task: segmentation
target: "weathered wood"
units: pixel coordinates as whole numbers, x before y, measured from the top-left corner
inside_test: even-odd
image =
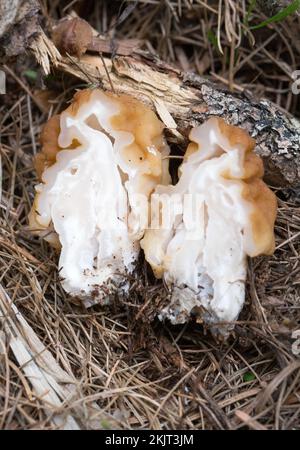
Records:
[[[289,0],[258,0],[258,5],[263,12],[269,17],[276,14],[283,9],[290,5],[291,1]]]
[[[220,116],[230,123],[247,129],[257,142],[256,151],[264,159],[266,171],[266,181],[275,186],[299,186],[300,164],[300,122],[266,100],[257,100],[248,92],[237,94],[230,93],[223,87],[193,73],[182,73],[177,69],[138,49],[133,48],[131,56],[117,55],[118,46],[111,44],[110,54],[108,50],[105,57],[95,51],[103,47],[104,37],[99,35],[88,23],[72,15],[59,22],[54,29],[57,44],[60,48],[64,40],[64,50],[80,49],[75,54],[62,57],[52,41],[42,31],[29,46],[47,73],[49,69],[49,62],[59,69],[85,81],[90,85],[101,86],[106,89],[129,94],[140,99],[154,108],[165,124],[173,142],[180,144],[183,150],[185,149],[190,128],[201,123],[210,116]],[[89,28],[89,38],[83,48],[79,49],[82,27]],[[82,26],[74,29],[76,23]]]
[[[19,55],[23,53],[34,37],[40,30],[39,21],[39,16],[40,6],[38,0],[0,0],[0,57],[10,57]]]
[[[3,340],[7,337],[11,349],[26,378],[33,388],[27,393],[30,398],[38,398],[45,406],[45,410],[51,419],[54,426],[61,429],[80,429],[80,428],[74,417],[69,414],[62,415],[54,413],[62,407],[62,400],[66,400],[71,397],[73,392],[74,380],[64,371],[59,366],[52,355],[44,346],[37,336],[16,307],[11,301],[0,284],[0,310],[2,318],[0,323],[4,332],[0,341],[2,352],[6,347]]]
[[[300,165],[300,123],[294,118],[290,117],[267,100],[259,101],[251,97],[248,93],[234,94],[204,78],[191,73],[182,73],[178,70],[157,60],[137,56],[129,57],[102,58],[86,54],[79,59],[73,56],[66,57],[56,62],[58,69],[73,75],[85,81],[91,85],[100,85],[105,89],[112,90],[112,86],[116,92],[129,94],[140,99],[154,107],[175,140],[182,145],[191,127],[203,122],[208,117],[214,115],[221,116],[230,123],[247,129],[257,142],[256,151],[264,159],[266,170],[266,180],[274,186],[295,186],[299,185]],[[106,70],[109,74],[109,80]]]
[[[80,429],[87,426],[91,429],[102,429],[101,420],[107,416],[95,402],[82,402],[78,388],[78,382],[72,373],[67,373],[58,363],[52,354],[44,345],[13,302],[9,297],[1,284],[0,287],[0,354],[7,353],[7,349],[10,348],[28,382],[27,393],[30,399],[37,398],[40,402],[54,427],[60,429]],[[63,412],[63,406],[68,406],[67,412]],[[116,427],[114,421],[110,418],[112,425]],[[85,423],[80,423],[83,418]],[[41,291],[40,286],[36,287]]]

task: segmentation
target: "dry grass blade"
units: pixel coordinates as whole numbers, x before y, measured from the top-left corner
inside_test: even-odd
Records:
[[[100,57],[88,55],[79,62],[75,57],[56,60],[59,68],[67,69],[71,76],[53,69],[49,77],[43,78],[33,59],[27,57],[7,66],[7,95],[0,97],[0,150],[3,168],[0,212],[0,344],[0,429],[105,428],[138,429],[300,429],[300,380],[299,361],[293,351],[293,332],[300,328],[300,234],[299,191],[298,187],[277,189],[279,208],[276,226],[276,250],[274,256],[255,258],[249,268],[246,306],[228,343],[218,343],[197,323],[176,327],[153,320],[153,310],[166,294],[161,284],[155,284],[146,268],[141,269],[140,279],[134,280],[129,301],[121,303],[117,298],[110,309],[97,306],[89,310],[70,303],[59,282],[57,270],[57,254],[44,243],[31,236],[27,230],[27,216],[33,199],[36,176],[32,167],[32,159],[39,146],[40,129],[48,116],[61,111],[68,103],[74,92],[87,84],[99,85],[99,70],[105,87],[110,90],[110,83]],[[185,90],[177,78],[178,72],[189,70],[206,78],[214,78],[238,92],[244,92],[249,99],[266,97],[287,113],[299,116],[299,96],[291,96],[290,75],[300,64],[300,48],[296,36],[300,20],[298,15],[251,34],[249,25],[260,23],[265,18],[257,8],[247,17],[248,2],[158,0],[129,2],[98,0],[88,12],[85,2],[42,0],[42,11],[46,19],[55,21],[75,7],[78,15],[89,21],[107,44],[137,39],[142,46],[136,50],[141,58],[150,51],[150,61],[156,61],[156,56],[176,66],[173,70],[165,64],[158,81],[151,70],[135,72],[136,79],[130,80],[130,58],[114,57],[103,48],[103,57],[114,88],[132,92],[144,80],[145,102],[154,103],[158,113],[170,130],[167,137],[181,159],[180,138],[189,131],[189,126],[178,127],[182,115],[190,119],[205,114],[191,83]],[[97,58],[100,67],[90,75],[84,72],[85,58]],[[46,71],[50,49],[34,45]],[[42,102],[38,92],[52,93],[50,101]],[[165,76],[165,68],[175,76],[171,80]],[[176,92],[177,104],[170,97],[170,91]],[[80,84],[72,77],[73,73],[83,80]],[[153,99],[153,89],[161,94]],[[220,105],[213,99],[213,105],[217,110]],[[233,107],[232,116],[238,115]]]
[[[63,403],[62,398],[68,399],[70,392],[68,388],[64,388],[60,383],[70,383],[70,379],[65,372],[62,371],[51,354],[44,346],[18,310],[11,302],[4,290],[0,285],[0,300],[1,322],[5,321],[3,325],[3,329],[5,334],[5,340],[2,338],[2,345],[3,349],[1,353],[4,353],[6,348],[6,340],[27,379],[33,387],[33,391],[28,391],[28,384],[26,389],[30,400],[36,399],[38,401],[45,404],[45,408],[51,419],[55,427],[65,429],[79,429],[78,424],[72,416],[62,411]],[[57,410],[62,410],[61,414],[54,413]],[[44,363],[39,362],[40,358]]]

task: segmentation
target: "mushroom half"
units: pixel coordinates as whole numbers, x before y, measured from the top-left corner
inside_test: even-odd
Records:
[[[167,318],[174,324],[186,322],[194,314],[213,326],[224,322],[224,331],[227,324],[237,319],[245,299],[245,286],[247,271],[247,255],[252,257],[262,254],[271,254],[274,250],[274,226],[277,204],[275,196],[262,180],[264,171],[262,160],[253,151],[255,143],[245,130],[226,124],[221,118],[212,118],[200,126],[193,128],[190,134],[191,143],[188,147],[184,160],[179,169],[180,178],[175,186],[157,186],[153,197],[151,228],[147,230],[141,243],[146,259],[150,264],[156,276],[163,279],[170,292],[170,303],[160,312],[160,319]]]
[[[80,91],[76,94],[70,106],[59,115],[52,117],[45,126],[41,136],[42,148],[36,159],[36,169],[41,182],[36,187],[36,196],[29,216],[30,228],[60,249],[59,267],[63,288],[71,295],[85,300],[87,305],[96,301],[104,301],[117,289],[119,293],[128,291],[128,275],[132,274],[135,268],[140,248],[139,242],[147,224],[147,205],[149,197],[158,183],[169,184],[168,161],[163,157],[170,153],[163,136],[163,125],[152,111],[140,102],[128,96],[110,94],[96,89]]]

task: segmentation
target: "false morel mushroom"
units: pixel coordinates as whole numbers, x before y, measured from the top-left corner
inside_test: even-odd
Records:
[[[190,131],[190,142],[179,170],[179,181],[174,185],[170,184],[168,162],[169,148],[163,136],[163,125],[153,112],[141,102],[128,96],[87,89],[77,93],[67,109],[49,120],[41,133],[42,149],[36,158],[35,163],[40,182],[36,187],[36,194],[29,218],[30,228],[60,250],[59,271],[63,287],[67,293],[84,301],[87,306],[97,302],[105,303],[113,293],[126,294],[130,286],[129,277],[135,270],[141,246],[156,277],[163,279],[168,291],[169,303],[157,312],[161,319],[167,318],[174,324],[186,322],[193,315],[220,331],[230,329],[230,324],[237,319],[245,300],[245,287],[247,272],[247,258],[263,254],[271,254],[274,250],[274,224],[277,206],[276,197],[263,181],[264,168],[261,158],[254,153],[255,142],[245,130],[225,123],[223,119],[214,117]]]
[[[163,278],[170,292],[171,298],[170,302],[160,313],[160,318],[167,318],[173,323],[183,323],[194,313],[213,326],[217,323],[236,321],[244,302],[247,267],[247,255],[252,257],[262,254],[271,254],[274,250],[274,226],[277,204],[275,196],[262,180],[264,171],[262,159],[253,152],[255,143],[245,130],[227,124],[220,118],[212,118],[200,126],[193,128],[190,134],[191,142],[187,149],[184,160],[179,169],[179,182],[174,186],[157,186],[153,196],[161,206],[151,208],[153,227],[146,231],[141,243],[146,258],[158,278]]]
[[[36,156],[36,170],[41,182],[36,187],[36,195],[29,219],[31,229],[60,249],[59,269],[63,287],[70,295],[84,299],[87,305],[97,301],[105,302],[113,291],[124,292],[128,289],[128,276],[134,271],[139,252],[139,241],[143,235],[146,222],[145,215],[149,196],[158,183],[169,183],[169,177],[166,156],[169,152],[163,136],[163,125],[152,111],[140,102],[125,95],[119,96],[96,90],[82,90],[76,94],[70,106],[59,115],[52,117],[44,127],[41,138],[43,150]]]

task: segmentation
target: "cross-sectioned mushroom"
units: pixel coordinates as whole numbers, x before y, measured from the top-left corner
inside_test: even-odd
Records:
[[[157,278],[163,278],[170,292],[170,303],[160,312],[160,318],[167,318],[174,324],[186,322],[193,314],[199,316],[213,327],[223,322],[225,331],[229,329],[226,324],[236,320],[244,304],[247,269],[247,256],[253,257],[262,254],[271,254],[274,250],[274,224],[277,206],[276,197],[262,180],[264,171],[262,160],[253,151],[255,143],[245,130],[226,124],[222,118],[212,118],[200,126],[193,128],[190,134],[191,141],[179,170],[180,179],[175,186],[167,186],[159,185],[152,196],[160,207],[152,207],[152,228],[146,231],[141,243],[146,259],[150,264]]]
[[[41,182],[36,187],[36,194],[29,219],[31,229],[60,249],[59,269],[63,287],[71,295],[83,299],[87,305],[97,301],[105,302],[111,293],[117,289],[120,294],[128,289],[128,277],[135,269],[140,247],[139,243],[147,223],[147,204],[150,195],[158,183],[169,183],[168,160],[163,158],[170,152],[163,136],[163,125],[152,111],[140,102],[128,96],[105,93],[99,89],[91,90],[87,89],[76,93],[70,106],[59,115],[52,117],[45,126],[41,136],[42,148],[36,159],[36,169]]]

